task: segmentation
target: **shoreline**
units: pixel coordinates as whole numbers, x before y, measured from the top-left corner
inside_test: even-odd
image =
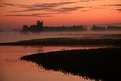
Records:
[[[1,43],[0,44],[1,45],[8,45],[13,46],[11,45],[15,46],[19,46],[30,45],[36,45],[49,46],[50,45],[51,47],[51,45],[55,46],[64,45],[62,46],[67,45],[67,46],[70,45],[108,45],[121,46],[121,39],[80,39],[66,38],[46,38],[44,39],[38,39],[26,40],[15,42]]]
[[[105,81],[109,81],[120,80],[120,76],[119,74],[120,72],[120,68],[121,48],[101,48],[103,49],[98,49],[80,50],[68,50],[51,52],[43,53],[34,54],[21,57],[19,58],[22,60],[24,60],[34,62],[39,65],[48,70],[60,71],[64,73],[70,73],[70,74],[82,76],[87,78],[100,80],[101,79]]]

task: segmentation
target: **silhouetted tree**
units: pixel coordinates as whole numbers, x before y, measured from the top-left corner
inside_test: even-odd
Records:
[[[23,25],[23,29],[21,30],[25,31],[29,31],[27,30],[29,29],[27,25]]]

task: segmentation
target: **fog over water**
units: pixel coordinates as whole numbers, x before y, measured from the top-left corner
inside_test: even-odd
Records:
[[[28,32],[24,33],[18,32],[0,32],[0,40],[1,44],[3,42],[14,42],[23,40],[38,39],[49,38],[53,38],[62,37],[60,38],[65,37],[69,37],[83,39],[108,39],[112,38],[117,39],[121,37],[119,36],[110,36],[112,35],[121,34],[121,31],[97,31],[99,32],[93,31],[88,31],[84,32],[86,31],[78,32],[80,31],[73,32],[69,31],[71,32],[44,32],[36,33]]]

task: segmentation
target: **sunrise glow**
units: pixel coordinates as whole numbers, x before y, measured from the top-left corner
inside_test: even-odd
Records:
[[[34,24],[36,20],[43,20],[45,26],[54,26],[71,25],[88,24],[107,24],[116,23],[120,23],[121,19],[121,1],[119,0],[67,0],[69,1],[63,0],[43,0],[45,1],[37,0],[0,0],[0,27],[20,28],[23,24],[29,24],[27,25]]]

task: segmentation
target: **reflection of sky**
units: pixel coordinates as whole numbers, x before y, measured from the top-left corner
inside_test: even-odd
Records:
[[[87,46],[83,47],[85,46],[75,47],[61,47],[63,46],[58,47],[44,46],[45,47],[39,46],[0,46],[0,81],[94,81],[96,80],[85,79],[80,76],[73,75],[69,74],[65,74],[61,72],[57,71],[49,71],[42,68],[42,67],[30,62],[20,60],[19,58],[26,55],[35,54],[41,52],[42,52],[59,51],[65,49],[65,50],[78,49],[88,49],[92,48],[96,49],[100,48],[104,48],[107,46],[97,47],[99,46],[91,47]],[[44,51],[39,51],[42,50]]]
[[[43,20],[45,21],[45,25],[51,26],[66,25],[72,25],[77,24],[75,25],[84,24],[97,24],[114,23],[120,23],[121,19],[121,1],[119,0],[67,0],[69,1],[65,0],[27,0],[0,0],[0,20],[3,20],[1,21],[0,22],[0,27],[6,27],[10,26],[13,27],[19,27],[24,24],[28,24],[29,25],[33,23],[37,20]]]
[[[0,46],[0,81],[76,81],[74,80],[79,81],[96,81],[94,80],[89,80],[85,79],[80,76],[76,76],[69,74],[65,74],[61,72],[55,71],[49,71],[44,69],[40,66],[37,65],[37,64],[25,61],[23,61],[19,59],[21,56],[37,53],[36,49],[41,49],[41,47],[37,48],[31,47],[15,46]]]

